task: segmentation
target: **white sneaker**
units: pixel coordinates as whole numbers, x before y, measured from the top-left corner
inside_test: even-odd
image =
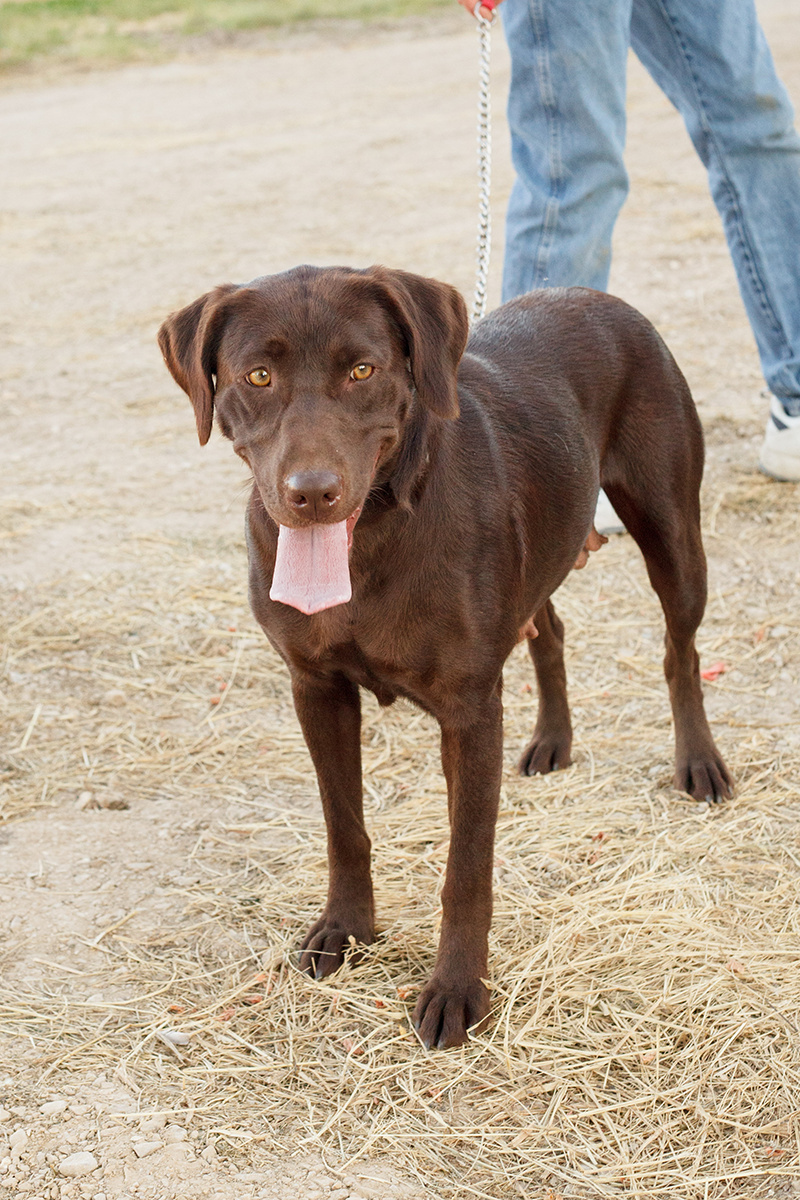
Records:
[[[800,482],[800,416],[789,416],[778,398],[773,396],[771,401],[770,414],[759,458],[759,470],[777,480],[789,482]]]
[[[594,521],[594,526],[597,532],[602,535],[621,534],[626,532],[625,526],[618,516],[605,492],[601,489],[598,496]]]

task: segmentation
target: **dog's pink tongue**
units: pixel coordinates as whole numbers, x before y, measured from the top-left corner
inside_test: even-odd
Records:
[[[317,524],[298,529],[279,525],[277,553],[270,595],[271,599],[291,606],[308,615],[350,601],[352,593],[348,557],[348,520],[332,524]]]

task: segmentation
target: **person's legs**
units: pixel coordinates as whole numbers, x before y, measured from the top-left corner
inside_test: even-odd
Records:
[[[500,10],[513,64],[508,113],[516,178],[508,205],[502,297],[504,301],[537,287],[581,285],[605,289],[608,280],[613,226],[627,192],[628,181],[622,159],[625,136],[625,84],[631,0],[505,0]]]
[[[504,0],[501,11],[512,64],[508,109],[513,161],[517,174],[507,210],[502,296],[503,302],[534,288],[581,285],[605,290],[608,282],[613,227],[629,187],[624,165],[626,72],[632,0]],[[600,533],[622,532],[624,528],[602,491],[594,523]]]
[[[695,0],[633,0],[630,40],[638,57],[682,114],[693,143],[708,171],[712,195],[721,216],[747,313],[756,339],[766,381],[781,405],[775,405],[762,457],[763,468],[781,477],[800,479],[800,420],[800,378],[800,139],[793,126],[793,111],[788,95],[777,76],[767,43],[758,23],[753,0],[719,0],[712,4],[697,4]]]

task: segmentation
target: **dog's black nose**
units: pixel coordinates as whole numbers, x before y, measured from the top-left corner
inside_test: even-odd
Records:
[[[289,505],[299,513],[317,520],[330,512],[339,501],[342,491],[342,480],[340,476],[331,471],[317,470],[295,472],[287,478],[285,484],[285,493]]]

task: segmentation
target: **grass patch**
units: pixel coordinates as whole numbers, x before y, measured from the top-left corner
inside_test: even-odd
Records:
[[[343,19],[374,20],[423,14],[452,4],[454,0],[4,0],[0,0],[0,71],[9,72],[47,58],[82,65],[95,65],[163,56],[173,51],[183,38],[214,33],[226,34],[317,20]]]

